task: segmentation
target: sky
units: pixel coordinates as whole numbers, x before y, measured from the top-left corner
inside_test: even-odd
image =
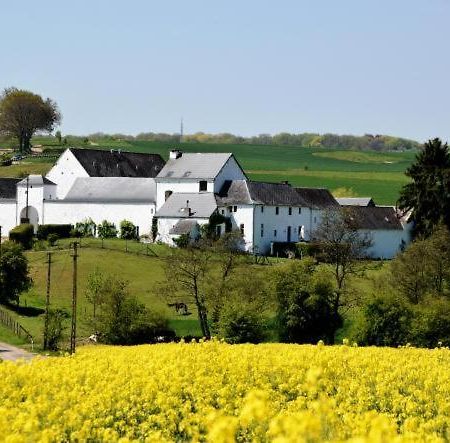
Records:
[[[0,89],[12,86],[33,91],[56,101],[63,115],[62,134],[165,132],[178,132],[182,116],[186,134],[201,131],[211,133],[229,132],[245,136],[263,133],[306,132],[349,134],[389,134],[422,141],[435,136],[450,141],[450,0],[158,0],[80,0],[68,2],[57,0],[2,0],[0,8]]]

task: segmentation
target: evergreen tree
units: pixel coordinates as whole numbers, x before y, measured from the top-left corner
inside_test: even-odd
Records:
[[[416,161],[407,169],[406,175],[413,181],[403,187],[398,203],[398,207],[403,211],[407,211],[412,210],[412,219],[414,222],[414,236],[420,235],[429,236],[432,232],[434,227],[441,221],[450,229],[450,154],[447,143],[443,144],[439,137],[425,143],[424,148],[416,157]]]

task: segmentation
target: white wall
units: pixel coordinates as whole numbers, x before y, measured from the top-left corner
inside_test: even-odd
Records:
[[[226,217],[229,217],[232,223],[232,230],[239,230],[242,223],[244,226],[244,232],[245,250],[249,251],[253,251],[253,223],[254,219],[253,215],[254,211],[254,206],[252,205],[234,205],[230,208],[234,208],[236,206],[237,210],[236,212],[230,211],[228,206],[224,207],[219,207],[218,212]]]
[[[361,230],[361,233],[369,233],[373,241],[373,245],[367,252],[369,257],[380,259],[392,259],[401,251],[402,239],[407,246],[410,242],[410,231],[408,228],[403,230]]]
[[[246,176],[236,161],[234,157],[230,157],[227,161],[222,169],[217,176],[214,181],[214,185],[213,192],[218,193],[221,189],[223,185],[226,180],[245,180]]]
[[[0,226],[2,226],[2,236],[6,238],[9,234],[9,231],[13,228],[19,223],[16,218],[16,200],[2,199],[0,201]]]
[[[81,177],[90,177],[69,149],[67,149],[59,158],[46,177],[53,182],[57,184],[57,198],[60,199],[64,198],[69,190],[72,186],[76,178]]]
[[[178,236],[176,236],[169,234],[170,230],[182,219],[178,218],[172,218],[158,217],[158,233],[157,240],[167,244],[171,246],[174,246],[173,238]],[[208,223],[210,219],[206,218],[189,218],[189,220],[193,220],[197,222],[200,226]]]
[[[137,226],[139,226],[139,235],[151,234],[151,228],[153,216],[155,212],[155,205],[151,203],[138,203],[116,202],[110,203],[88,202],[66,202],[59,200],[54,201],[46,201],[44,204],[44,210],[43,223],[50,224],[75,224],[83,221],[88,218],[92,218],[97,225],[104,220],[114,223],[119,230],[121,220],[127,219]]]
[[[36,232],[38,224],[44,224],[43,217],[44,189],[44,185],[29,185],[28,190],[28,206],[36,209],[37,213],[37,218],[35,215],[35,211],[31,209],[28,212],[30,223],[34,225]],[[21,215],[25,216],[25,212],[23,215],[22,213],[25,209],[27,205],[27,189],[26,185],[17,186],[17,220],[20,224]]]

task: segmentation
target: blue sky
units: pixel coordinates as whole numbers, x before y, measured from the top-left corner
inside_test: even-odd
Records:
[[[450,141],[450,0],[239,0],[159,0],[80,0],[69,2],[53,0],[2,1],[0,12],[0,88],[15,86],[31,90],[57,100],[63,114],[62,133],[85,134],[100,131],[111,133],[178,132],[180,117],[184,117],[186,132],[229,132],[244,135],[287,132],[384,133],[422,140],[438,136]]]

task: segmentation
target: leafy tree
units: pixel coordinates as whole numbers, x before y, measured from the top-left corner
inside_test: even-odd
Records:
[[[119,278],[108,276],[103,280],[99,291],[102,295],[99,311],[97,315],[96,328],[101,340],[107,343],[126,345],[152,342],[160,335],[172,335],[172,331],[169,331],[167,318],[160,312],[147,310],[144,305],[138,302],[136,298],[130,295],[128,291],[128,282]]]
[[[57,132],[56,130],[55,137],[58,141],[59,144],[61,144],[62,139],[62,135],[60,130],[58,130]]]
[[[410,341],[411,336],[410,332],[413,315],[413,311],[409,308],[408,304],[391,296],[386,297],[378,296],[364,307],[363,312],[363,320],[359,326],[356,338],[360,344],[382,346],[396,346],[403,345]]]
[[[93,320],[95,324],[96,319],[97,309],[104,301],[106,296],[105,293],[105,289],[107,289],[107,278],[98,268],[93,272],[88,275],[85,293],[86,300],[92,305],[93,311]]]
[[[130,221],[126,220],[122,220],[120,224],[120,236],[122,239],[133,240],[131,239],[136,239],[136,231],[137,233],[136,226]]]
[[[61,115],[55,102],[48,98],[44,100],[41,96],[25,90],[20,90],[16,88],[6,88],[0,98],[0,132],[17,138],[19,142],[19,150],[23,153],[29,152],[31,148],[31,137],[38,131],[46,131],[51,132],[55,126],[59,124],[61,120]]]
[[[64,332],[66,328],[65,321],[70,316],[64,310],[60,309],[50,309],[48,315],[48,330],[46,338],[47,343],[46,348],[50,350],[57,351],[64,336]]]
[[[427,236],[431,235],[434,227],[442,220],[449,229],[450,227],[450,154],[447,143],[443,144],[440,139],[436,138],[425,143],[424,148],[416,157],[416,161],[407,169],[406,174],[412,181],[404,186],[400,194],[398,205],[400,209],[406,212],[412,210],[412,218],[414,222],[414,234]]]
[[[2,245],[2,253],[0,259],[0,303],[7,303],[13,301],[18,303],[20,293],[30,288],[32,283],[29,273],[28,261],[21,247],[17,244],[13,242],[8,242]]]
[[[98,236],[102,239],[112,238],[116,238],[117,236],[117,229],[114,223],[103,220],[102,223],[97,226],[97,228]]]
[[[369,234],[360,232],[357,217],[353,215],[351,208],[340,208],[342,209],[329,210],[324,213],[319,225],[312,235],[315,240],[320,243],[321,248],[325,261],[331,264],[332,271],[336,285],[335,297],[333,302],[335,315],[337,315],[340,307],[349,302],[342,297],[347,291],[349,277],[353,275],[360,275],[366,268],[365,264],[361,261],[367,255],[367,250],[371,247],[373,243]]]
[[[81,222],[77,222],[75,226],[75,230],[78,234],[79,236],[84,237],[90,237],[94,236],[96,231],[97,227],[95,223],[92,219],[93,218],[86,218]]]
[[[331,283],[322,273],[318,272],[313,259],[305,259],[301,261],[294,261],[287,267],[276,272],[274,278],[274,286],[278,302],[277,317],[280,339],[285,342],[310,343],[315,343],[322,338],[330,343],[334,343],[334,334],[341,325],[341,318],[334,308],[334,291]]]

